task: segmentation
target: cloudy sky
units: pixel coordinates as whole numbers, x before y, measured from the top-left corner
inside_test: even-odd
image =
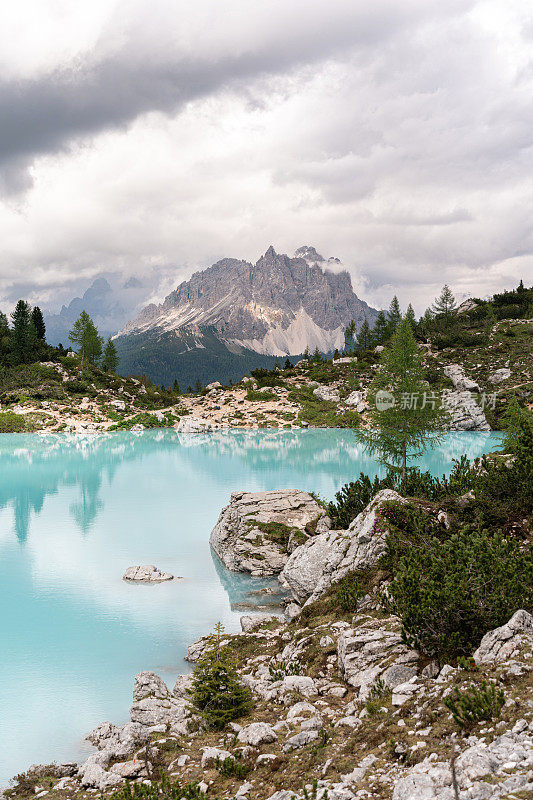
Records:
[[[533,274],[533,10],[522,0],[164,0],[21,0],[0,5],[0,309],[22,295],[49,308],[83,290],[97,275],[140,277],[156,296],[164,293],[193,272],[226,255],[255,261],[270,244],[289,254],[304,243],[349,265],[356,291],[375,305],[387,305],[394,291],[421,313],[446,280],[458,294],[485,295]]]

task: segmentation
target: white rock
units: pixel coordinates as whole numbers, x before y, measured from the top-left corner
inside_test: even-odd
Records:
[[[192,417],[187,415],[181,418],[178,423],[177,428],[178,433],[187,434],[195,434],[211,432],[213,429],[213,423],[208,420]]]
[[[264,624],[270,622],[275,622],[279,623],[283,621],[278,616],[269,614],[255,614],[251,615],[247,615],[240,617],[241,630],[246,633],[254,630]]]
[[[496,370],[493,374],[489,376],[488,380],[493,384],[498,384],[503,382],[508,379],[511,375],[511,370],[507,368],[503,368]]]
[[[160,570],[153,565],[141,565],[139,566],[132,566],[127,568],[123,576],[123,580],[138,582],[165,582],[163,581],[173,580],[174,576],[171,574]]]
[[[184,734],[190,731],[193,720],[192,715],[192,707],[188,700],[173,696],[169,691],[166,685],[159,676],[152,672],[144,671],[136,675],[133,692],[133,704],[130,711],[131,721],[147,727],[160,726],[169,726],[172,732]]]
[[[214,747],[202,747],[201,765],[202,769],[206,769],[216,764],[217,760],[221,762],[228,758],[234,759],[231,753],[225,750]]]
[[[256,747],[262,744],[270,743],[277,740],[277,736],[273,728],[269,724],[262,722],[256,722],[242,728],[237,735],[238,741],[246,745]]]
[[[353,406],[357,406],[362,403],[364,399],[363,392],[359,391],[352,391],[345,401],[347,405]]]
[[[452,380],[454,387],[460,391],[473,391],[480,392],[480,387],[476,382],[466,376],[465,375],[464,368],[460,365],[454,364],[444,366],[444,374]]]
[[[294,749],[298,749],[307,745],[319,738],[319,734],[317,730],[306,730],[290,737],[289,737],[283,746],[283,752],[288,752]]]
[[[512,657],[513,653],[523,647],[530,649],[533,647],[533,615],[524,610],[518,610],[506,624],[485,634],[478,648],[473,655],[476,664],[499,663],[507,661]]]
[[[318,399],[322,401],[336,402],[340,402],[340,395],[338,390],[329,388],[329,387],[320,385],[316,387],[313,391],[313,395]]]
[[[466,431],[490,431],[491,429],[485,417],[483,411],[469,391],[444,391],[442,398],[442,405],[450,414],[451,419],[449,425],[449,430]]]

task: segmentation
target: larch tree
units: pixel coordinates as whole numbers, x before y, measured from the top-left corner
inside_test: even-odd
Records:
[[[92,320],[84,309],[74,324],[72,329],[69,333],[69,340],[78,347],[81,354],[81,369],[83,369],[84,360],[87,359],[91,364],[96,364],[102,355],[103,339],[99,335],[97,329]]]
[[[439,397],[428,389],[420,352],[414,337],[410,322],[404,318],[399,323],[393,337],[390,348],[385,349],[380,360],[380,368],[368,391],[369,410],[367,411],[368,429],[358,429],[355,434],[367,453],[377,457],[380,462],[392,469],[401,469],[403,482],[406,476],[408,461],[419,457],[428,449],[441,442],[448,414],[441,406]]]
[[[444,321],[445,325],[448,326],[451,318],[456,309],[456,303],[455,298],[451,290],[447,284],[445,284],[440,294],[435,301],[432,308],[433,313]]]

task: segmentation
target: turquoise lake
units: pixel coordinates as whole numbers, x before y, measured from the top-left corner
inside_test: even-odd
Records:
[[[172,685],[177,674],[188,670],[183,658],[188,645],[220,621],[231,631],[238,630],[243,605],[257,602],[252,592],[266,582],[228,573],[214,560],[209,547],[209,533],[232,491],[295,487],[316,492],[327,499],[362,470],[374,476],[377,465],[364,455],[349,430],[222,432],[196,437],[182,437],[172,430],[87,436],[51,435],[0,435],[0,786],[31,764],[82,758],[92,750],[82,739],[97,723],[107,720],[117,723],[127,721],[134,675],[142,669],[154,670]],[[448,434],[443,444],[424,458],[423,467],[438,475],[450,471],[452,459],[492,451],[499,441],[498,434]],[[184,579],[158,585],[130,585],[121,580],[126,566],[151,563]]]

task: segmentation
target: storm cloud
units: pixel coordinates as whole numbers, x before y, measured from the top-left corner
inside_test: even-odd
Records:
[[[446,279],[459,294],[485,294],[526,277],[533,263],[532,120],[532,21],[523,3],[492,0],[446,2],[381,0],[370,4],[353,0],[256,0],[177,2],[98,2],[90,12],[81,5],[43,2],[26,1],[0,21],[0,189],[0,236],[0,303],[10,300],[17,285],[34,286],[33,296],[45,304],[109,271],[151,283],[156,297],[198,268],[227,255],[255,260],[270,244],[290,253],[304,242],[350,266],[356,290],[376,305],[387,304],[393,291],[422,310]],[[49,36],[32,49],[32,30],[46,29]]]

